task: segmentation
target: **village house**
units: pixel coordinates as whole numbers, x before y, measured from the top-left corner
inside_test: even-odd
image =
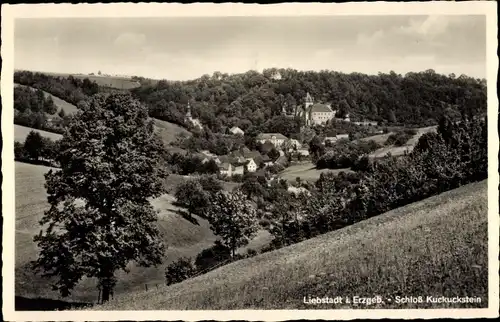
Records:
[[[242,135],[242,136],[244,135],[244,131],[243,130],[236,126],[232,127],[229,131],[234,135]]]
[[[306,157],[310,155],[309,150],[305,148],[300,148],[302,149],[298,149],[297,152],[299,154],[303,156],[307,156]]]
[[[293,148],[297,149],[300,149],[302,145],[297,139],[290,139],[290,145],[293,150]]]
[[[261,143],[263,144],[267,141],[271,142],[276,148],[281,147],[287,139],[287,137],[279,133],[262,133],[257,136],[256,141]]]
[[[231,176],[238,175],[243,175],[244,173],[244,169],[246,167],[242,164],[237,164],[239,165],[234,165],[233,167]]]
[[[345,139],[349,140],[349,134],[339,134],[335,137],[337,137],[337,140]]]
[[[335,143],[338,139],[338,137],[336,136],[328,136],[324,138],[323,143],[324,144],[326,144],[327,141],[331,143]]]
[[[273,164],[273,161],[268,157],[270,156],[264,155],[263,154],[262,160],[262,164],[263,162],[264,166],[269,166]]]
[[[219,171],[221,175],[225,175],[229,177],[233,176],[232,175],[232,168],[233,168],[231,164],[226,162],[223,163],[219,165]]]
[[[248,172],[255,172],[257,169],[257,164],[252,157],[247,159],[246,167]]]

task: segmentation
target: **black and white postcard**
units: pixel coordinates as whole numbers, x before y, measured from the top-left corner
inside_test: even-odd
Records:
[[[3,315],[8,321],[202,320],[249,320],[272,321],[307,319],[498,317],[499,296],[498,259],[498,106],[496,83],[498,67],[496,2],[468,1],[464,2],[377,2],[330,4],[94,4],[2,5],[2,111]]]

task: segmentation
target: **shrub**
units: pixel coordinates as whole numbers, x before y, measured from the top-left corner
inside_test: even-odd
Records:
[[[380,148],[379,144],[372,140],[367,141],[359,141],[355,142],[345,141],[339,141],[326,153],[316,161],[316,167],[319,169],[327,168],[332,169],[339,169],[352,167],[362,155],[368,154]]]
[[[193,276],[196,272],[195,266],[193,264],[191,258],[182,257],[176,261],[172,263],[166,268],[165,272],[166,284],[169,285],[173,284],[178,283]]]
[[[387,139],[384,145],[388,145],[403,146],[417,133],[416,130],[412,129],[405,129],[401,131],[397,131],[396,133],[390,135]]]
[[[198,272],[205,272],[209,270],[220,263],[227,261],[231,258],[231,253],[230,248],[225,246],[218,240],[217,240],[213,246],[204,250],[197,255],[195,262],[196,268]]]

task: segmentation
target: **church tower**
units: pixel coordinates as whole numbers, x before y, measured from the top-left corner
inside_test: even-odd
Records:
[[[311,108],[313,104],[313,100],[309,92],[307,92],[305,100],[305,107],[304,111],[305,117],[305,122],[307,126],[310,125],[311,121]]]
[[[185,117],[186,120],[191,120],[192,118],[191,110],[189,100],[187,106],[187,111]]]

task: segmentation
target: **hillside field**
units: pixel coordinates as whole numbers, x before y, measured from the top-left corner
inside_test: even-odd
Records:
[[[163,286],[158,290],[143,291],[117,298],[104,305],[94,306],[95,310],[124,310],[277,309],[387,308],[405,309],[410,308],[487,307],[488,283],[487,226],[487,180],[465,186],[388,212],[333,232],[284,248],[232,263],[205,274],[171,286]],[[395,296],[455,296],[481,297],[481,304],[396,304]],[[356,295],[369,297],[380,295],[385,303],[368,306],[361,304],[333,304],[313,305],[303,304],[304,297],[342,296],[351,298]]]
[[[93,75],[77,74],[63,73],[43,72],[43,73],[51,76],[68,78],[71,74],[74,78],[83,79],[87,78],[91,81],[95,81],[99,86],[120,89],[131,89],[140,86],[139,82],[134,81],[129,78],[116,76],[107,76]]]
[[[307,181],[314,182],[319,179],[321,173],[330,172],[338,173],[344,171],[348,172],[352,170],[348,169],[317,169],[311,161],[297,164],[287,167],[284,171],[279,174],[280,177],[290,182],[295,182],[297,177],[300,177],[302,180]]]
[[[39,232],[38,222],[48,207],[44,185],[44,174],[50,169],[43,166],[33,165],[19,162],[15,162],[16,223],[15,246],[16,270],[16,296],[27,298],[59,299],[58,293],[51,291],[48,281],[34,274],[27,265],[29,261],[36,259],[37,249],[32,240],[33,236]],[[150,287],[164,283],[164,267],[181,256],[195,256],[204,249],[210,247],[216,239],[209,227],[208,222],[201,218],[194,216],[199,224],[195,224],[183,218],[179,212],[179,208],[173,205],[174,197],[166,194],[152,201],[153,206],[160,211],[158,224],[165,242],[168,246],[163,264],[157,268],[141,268],[130,265],[131,270],[129,274],[119,273],[119,280],[115,293],[116,297],[126,293],[143,289],[145,283]],[[85,279],[75,289],[72,296],[63,300],[85,302],[91,302],[97,300],[97,292],[95,288],[95,280]],[[269,236],[264,232],[260,232],[248,247],[258,249],[268,242]]]
[[[47,92],[43,91],[45,98],[50,97],[51,97],[54,102],[54,103],[58,110],[58,113],[62,108],[66,114],[70,114],[75,113],[78,109],[76,106],[57,97]],[[25,86],[15,83],[14,85],[15,87],[20,86]],[[34,87],[33,90],[35,90]]]
[[[182,133],[189,137],[192,133],[180,126],[176,124],[161,120],[157,119],[153,119],[154,121],[155,129],[158,134],[164,143],[165,145],[169,145],[176,140],[176,136]]]
[[[398,156],[403,155],[406,151],[411,152],[417,143],[419,139],[423,134],[431,132],[435,132],[438,126],[431,126],[429,127],[421,128],[417,129],[417,134],[410,139],[405,145],[400,147],[391,145],[392,146],[386,146],[379,149],[368,155],[372,158],[380,158],[385,157],[389,152],[394,156]],[[391,133],[380,135],[375,137],[375,141],[381,141],[377,143],[383,144],[387,139]],[[370,138],[369,136],[368,138],[363,138],[368,141]]]
[[[32,131],[38,132],[42,137],[46,137],[51,139],[55,141],[61,139],[63,135],[56,133],[31,128],[16,124],[14,124],[14,141],[19,141],[17,142],[23,143],[25,140],[28,134]]]

